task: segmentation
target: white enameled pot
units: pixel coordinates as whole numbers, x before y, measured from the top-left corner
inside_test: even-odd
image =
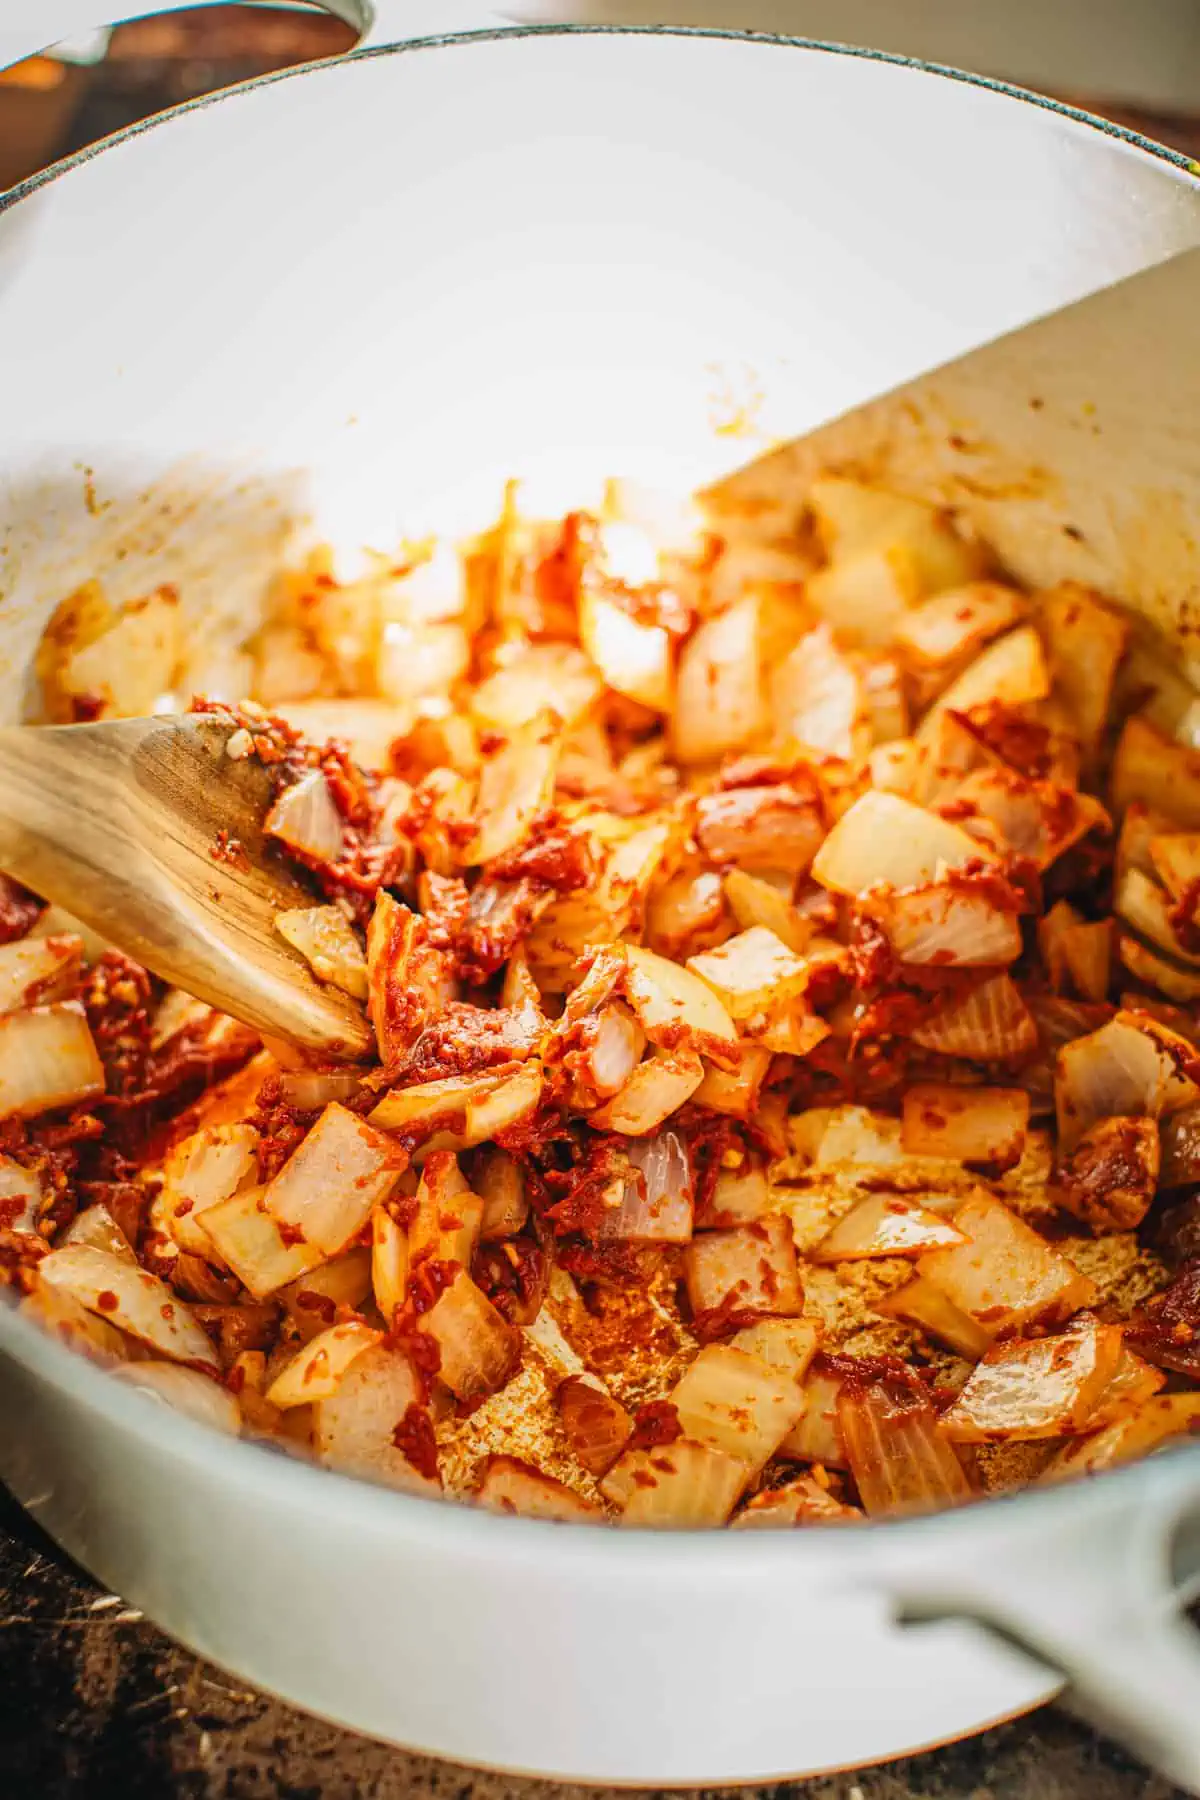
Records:
[[[962,77],[812,45],[708,33],[548,31],[383,46],[245,86],[120,136],[0,200],[0,663],[7,716],[19,715],[31,654],[49,608],[85,575],[101,572],[118,600],[166,577],[179,582],[200,638],[245,629],[288,534],[310,523],[341,546],[393,544],[403,531],[486,516],[506,475],[528,473],[582,500],[612,471],[681,490],[989,336],[1200,239],[1200,183],[1167,153],[1039,101]],[[0,1306],[0,1475],[71,1554],[178,1637],[239,1675],[360,1730],[469,1762],[597,1781],[673,1786],[767,1779],[869,1762],[967,1733],[1048,1699],[1069,1679],[1077,1701],[1175,1779],[1200,1791],[1200,1663],[1177,1609],[1199,1564],[1200,1449],[1176,1452],[1093,1484],[997,1500],[939,1518],[851,1531],[658,1535],[531,1524],[377,1490],[214,1435],[110,1380]],[[1200,509],[1130,443],[1146,502],[1140,527],[1114,524],[1088,572],[1122,594],[1150,594],[1155,518],[1173,531],[1173,607],[1200,578]],[[9,0],[0,45],[12,52],[95,21],[76,0],[40,0],[23,39]],[[1039,415],[998,393],[989,426],[1019,461]],[[1049,483],[1025,573],[1057,572],[1070,539],[1044,532]],[[1156,448],[1195,464],[1195,417]],[[1059,420],[1065,493],[1077,439]],[[1120,485],[1122,439],[1099,474]]]

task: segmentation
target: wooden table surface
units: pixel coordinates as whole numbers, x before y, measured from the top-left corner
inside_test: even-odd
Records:
[[[0,1490],[0,1800],[566,1800],[619,1793],[491,1776],[381,1746],[307,1717],[239,1683],[180,1648],[69,1563]],[[1183,1800],[1183,1796],[1051,1707],[967,1742],[870,1771],[742,1793],[752,1800],[1097,1800]],[[108,64],[89,72],[50,153],[62,154],[169,104],[270,68],[341,50],[346,36],[335,23],[288,19],[247,24],[248,14],[232,9],[122,28]],[[1200,119],[1149,118],[1091,101],[1091,107],[1200,159]],[[12,98],[0,87],[0,140]]]

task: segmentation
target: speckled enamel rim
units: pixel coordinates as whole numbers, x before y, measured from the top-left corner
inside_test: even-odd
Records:
[[[186,1466],[211,1465],[218,1450],[233,1479],[256,1484],[265,1498],[302,1495],[307,1483],[313,1505],[341,1507],[348,1524],[383,1520],[401,1506],[408,1529],[450,1548],[502,1533],[537,1534],[544,1555],[566,1563],[601,1555],[657,1564],[663,1557],[701,1572],[717,1556],[746,1568],[748,1561],[804,1554],[828,1528],[813,1527],[800,1534],[579,1530],[549,1522],[505,1516],[372,1485],[238,1439],[219,1439],[214,1430],[147,1400],[0,1303],[0,1348],[59,1389],[76,1393],[93,1410],[134,1435],[156,1437]],[[440,35],[366,49],[274,72],[185,103],[121,131],[54,164],[0,196],[0,214],[107,150],[193,111],[235,99],[257,89],[352,61],[451,49],[510,39],[589,36],[703,38],[859,58],[948,78],[1033,105],[1097,131],[1159,161],[1180,176],[1200,182],[1200,164],[1123,127],[1054,100],[993,79],[893,54],[793,37],[702,28],[550,25]],[[910,1519],[873,1522],[870,1538],[910,1539],[997,1522],[1014,1508],[1027,1514],[1035,1504],[1047,1521],[1080,1512],[1101,1488],[1108,1497],[1121,1491],[1148,1494],[1171,1486],[1171,1466],[1200,1464],[1200,1443],[1108,1473],[1102,1480],[983,1498],[962,1509]]]

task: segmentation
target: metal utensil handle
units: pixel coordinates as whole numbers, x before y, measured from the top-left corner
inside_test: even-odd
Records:
[[[986,1513],[949,1515],[879,1547],[882,1580],[904,1616],[911,1621],[963,1613],[993,1627],[1063,1673],[1070,1685],[1063,1702],[1191,1794],[1200,1795],[1200,1636],[1181,1614],[1196,1598],[1200,1559],[1200,1459],[1192,1452],[1157,1456],[1148,1466],[1011,1502],[998,1502]]]
[[[88,32],[102,24],[223,3],[219,0],[123,0],[117,20],[103,18],[106,0],[3,0],[0,22],[0,70],[10,66],[53,45]],[[313,6],[343,20],[359,33],[358,48],[444,33],[494,29],[512,22],[505,14],[490,9],[483,0],[473,5],[470,0],[308,0]]]

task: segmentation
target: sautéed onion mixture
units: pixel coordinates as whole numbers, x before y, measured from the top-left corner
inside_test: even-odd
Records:
[[[116,610],[94,582],[60,605],[37,657],[46,718],[65,721],[196,705],[227,725],[226,755],[267,765],[274,797],[266,828],[311,882],[312,904],[280,915],[276,928],[316,975],[367,1009],[377,1050],[369,1064],[318,1066],[162,983],[12,882],[0,894],[0,1274],[24,1312],[120,1378],[222,1429],[384,1484],[542,1518],[659,1526],[804,1526],[958,1504],[978,1493],[1104,1471],[1196,1428],[1200,1412],[1200,762],[1198,706],[1115,600],[1075,584],[1028,594],[945,512],[855,479],[829,474],[794,509],[786,538],[771,541],[611,483],[602,509],[548,522],[522,516],[515,487],[495,528],[464,546],[426,542],[341,583],[327,553],[279,575],[258,632],[192,702],[184,612],[169,588]]]

